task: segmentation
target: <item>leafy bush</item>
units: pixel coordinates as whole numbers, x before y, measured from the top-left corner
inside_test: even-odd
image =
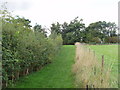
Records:
[[[101,39],[99,37],[95,37],[92,39],[92,43],[93,41],[96,45],[96,43],[101,43]]]
[[[49,36],[51,37],[46,37],[43,33],[39,32],[37,32],[31,29],[29,23],[28,24],[28,19],[23,20],[24,18],[19,19],[21,18],[19,17],[15,18],[11,17],[13,18],[8,17],[10,18],[4,18],[3,20],[3,24],[2,31],[3,29],[2,38],[2,47],[3,53],[2,57],[3,61],[2,63],[3,68],[2,72],[3,76],[3,87],[7,87],[9,85],[7,84],[12,84],[22,76],[27,75],[30,73],[38,70],[46,64],[51,63],[53,58],[55,55],[59,50],[62,44],[62,40],[61,35],[53,34],[53,33]]]
[[[115,37],[110,37],[106,38],[105,42],[106,41],[108,43],[118,43],[118,39],[119,40],[117,36],[113,36]]]

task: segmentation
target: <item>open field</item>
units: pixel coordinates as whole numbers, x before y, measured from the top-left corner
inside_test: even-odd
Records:
[[[58,55],[57,55],[52,63],[44,67],[43,68],[43,69],[37,72],[35,72],[31,74],[20,79],[21,80],[17,82],[15,86],[12,87],[17,88],[72,88],[74,87],[73,84],[74,86],[73,82],[74,84],[73,76],[71,71],[73,63],[74,63],[75,51],[75,47],[72,45],[66,45],[68,46],[63,46]]]
[[[89,47],[93,50],[94,50],[96,55],[98,58],[99,62],[101,62],[101,58],[103,54],[104,56],[104,67],[107,68],[111,69],[110,77],[111,79],[110,84],[111,82],[112,87],[116,88],[117,86],[118,88],[118,45],[90,45]]]

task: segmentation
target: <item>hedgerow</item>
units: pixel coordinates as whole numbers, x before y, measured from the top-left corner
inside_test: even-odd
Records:
[[[19,18],[20,17],[15,18],[10,15],[7,15],[7,19],[6,16],[3,16],[3,19],[2,24],[3,22],[2,31],[2,52],[3,50],[2,59],[2,81],[3,87],[7,87],[9,85],[14,84],[15,81],[19,80],[20,77],[30,74],[32,72],[40,70],[43,66],[49,63],[51,63],[54,57],[59,50],[62,45],[62,40],[61,35],[59,35],[55,33],[50,33],[52,34],[48,37],[46,37],[43,33],[34,31],[30,26],[27,19]]]

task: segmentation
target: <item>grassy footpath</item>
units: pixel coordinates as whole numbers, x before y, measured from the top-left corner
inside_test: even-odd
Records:
[[[95,51],[97,56],[100,61],[101,59],[101,55],[104,55],[105,61],[105,67],[107,68],[111,68],[111,74],[110,78],[111,76],[111,81],[112,87],[116,87],[114,88],[118,87],[118,45],[92,45],[89,47]]]
[[[75,87],[73,86],[74,81],[73,76],[71,70],[72,70],[72,66],[74,62],[75,52],[75,46],[71,45],[66,45],[64,46],[63,46],[59,53],[55,58],[52,63],[46,66],[41,70],[37,72],[35,72],[27,76],[23,77],[17,82],[15,86],[12,87],[16,88],[71,88]]]

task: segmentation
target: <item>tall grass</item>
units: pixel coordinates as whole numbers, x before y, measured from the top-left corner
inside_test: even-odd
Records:
[[[103,68],[102,66],[102,62],[100,62],[98,61],[96,55],[95,57],[95,53],[88,48],[86,47],[87,46],[79,43],[77,43],[75,44],[76,48],[76,55],[75,64],[73,66],[73,72],[75,75],[75,83],[76,87],[81,88],[87,88],[85,87],[94,88],[108,88],[110,87],[109,80],[110,70],[108,69],[106,70],[103,65]]]
[[[105,61],[104,65],[105,64],[104,67],[104,68],[108,68],[109,67],[111,71],[110,72],[110,83],[112,88],[118,88],[118,55],[119,57],[118,50],[118,45],[88,45],[90,46],[86,46],[88,47],[95,51],[96,52],[96,56],[97,56],[100,62],[101,58],[101,54],[102,55],[106,56],[104,58],[104,63]]]

